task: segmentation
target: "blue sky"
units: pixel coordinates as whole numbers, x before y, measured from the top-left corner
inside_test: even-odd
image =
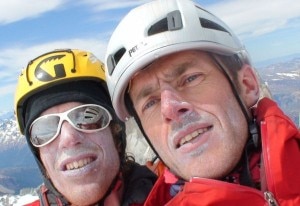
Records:
[[[77,48],[91,51],[102,60],[104,59],[106,45],[113,30],[122,17],[132,8],[147,1],[149,0],[82,0],[78,1],[66,0],[52,0],[47,2],[39,0],[6,0],[0,2],[0,111],[13,111],[14,91],[16,87],[17,78],[22,68],[25,67],[28,61],[43,53],[59,48]],[[277,58],[278,59],[283,56],[295,54],[300,54],[300,3],[294,0],[255,0],[251,1],[245,0],[197,0],[196,2],[200,4],[219,17],[230,26],[244,43],[251,55],[254,65],[266,60]]]

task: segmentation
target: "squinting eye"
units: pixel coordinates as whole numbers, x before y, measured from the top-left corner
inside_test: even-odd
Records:
[[[151,100],[147,102],[143,108],[143,112],[144,111],[148,109],[154,105],[160,100],[156,99],[151,99]]]
[[[189,82],[187,83],[191,82],[197,78],[198,78],[199,74],[195,75],[193,75],[188,77],[186,80],[186,82]]]
[[[196,74],[191,75],[184,79],[182,86],[187,85],[185,84],[189,85],[193,85],[196,84],[201,81],[202,81],[202,78],[199,77],[203,76],[202,74],[198,73]]]

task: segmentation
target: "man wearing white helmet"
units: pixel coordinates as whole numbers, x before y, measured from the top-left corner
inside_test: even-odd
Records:
[[[127,14],[114,31],[108,45],[106,58],[108,87],[116,113],[124,121],[130,117],[134,117],[148,142],[167,167],[164,173],[158,180],[147,200],[145,205],[300,205],[300,133],[291,120],[280,110],[275,102],[264,96],[265,88],[261,85],[245,48],[228,26],[215,16],[190,0],[160,0],[151,2],[134,9]]]

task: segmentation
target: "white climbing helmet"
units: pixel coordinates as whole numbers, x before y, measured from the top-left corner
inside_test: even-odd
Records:
[[[250,64],[250,57],[241,42],[226,24],[217,17],[190,0],[156,0],[138,7],[130,11],[119,24],[113,33],[108,44],[105,62],[106,66],[106,75],[108,87],[112,100],[112,102],[117,114],[121,120],[125,120],[130,117],[125,105],[124,98],[125,92],[130,80],[136,72],[142,69],[156,59],[169,54],[180,51],[185,50],[197,49],[225,55],[230,55],[237,54],[242,62]]]

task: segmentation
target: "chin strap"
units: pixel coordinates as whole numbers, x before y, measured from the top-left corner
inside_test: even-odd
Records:
[[[231,78],[229,73],[226,68],[226,65],[224,65],[217,55],[211,55],[215,62],[219,68],[223,73],[228,81],[231,87],[233,93],[247,122],[248,128],[248,136],[249,134],[248,140],[246,143],[240,163],[242,167],[242,170],[240,180],[240,184],[247,186],[254,187],[254,185],[251,174],[249,166],[249,157],[252,153],[254,151],[260,148],[260,138],[258,127],[255,118],[251,118],[245,105],[244,105],[242,100],[238,92],[238,90],[236,86]],[[236,55],[232,58],[236,58],[237,61],[239,61],[238,55],[237,57]]]
[[[155,154],[155,156],[161,160],[164,163],[162,159],[160,157],[158,153],[155,149],[145,132],[143,128],[142,124],[139,118],[135,109],[134,108],[133,103],[128,93],[126,93],[125,96],[125,100],[126,108],[128,108],[129,112],[130,113],[131,113],[137,124],[141,132],[146,140],[148,144]]]
[[[260,148],[261,146],[260,136],[258,126],[256,122],[256,120],[254,117],[253,120],[249,123],[248,127],[249,127],[250,138],[251,138],[254,144],[255,148]]]
[[[248,110],[244,104],[239,94],[238,89],[233,80],[232,80],[230,75],[226,68],[227,68],[226,66],[220,59],[217,55],[211,55],[212,58],[219,68],[221,70],[228,81],[230,85],[232,91],[237,101],[240,106],[240,108],[249,126],[250,122],[251,124],[251,119],[250,115],[249,115],[247,110]],[[240,63],[239,57],[236,55],[235,55],[231,58],[235,58],[237,62],[238,60]]]
[[[241,160],[241,164],[242,168],[240,179],[240,184],[247,186],[256,188],[257,186],[253,181],[253,177],[252,177],[249,165],[250,163],[250,159],[252,154],[261,150],[261,144],[259,132],[257,124],[255,119],[253,119],[253,120],[249,125],[249,137],[244,149],[243,155]]]

